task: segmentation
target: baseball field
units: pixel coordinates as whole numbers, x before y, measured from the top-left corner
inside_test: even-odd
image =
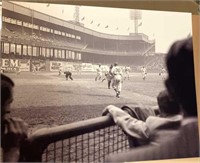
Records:
[[[28,123],[29,133],[30,134],[38,129],[45,127],[49,127],[72,123],[73,122],[79,121],[101,116],[103,109],[108,105],[113,104],[120,107],[126,104],[140,104],[150,106],[156,105],[156,98],[159,92],[164,89],[164,80],[156,73],[148,73],[146,80],[143,80],[141,73],[130,73],[130,80],[124,80],[122,87],[122,90],[120,98],[115,98],[115,90],[107,88],[107,81],[102,82],[94,80],[97,73],[91,73],[83,72],[79,74],[74,71],[73,76],[74,80],[66,80],[64,74],[59,76],[57,72],[37,72],[37,74],[29,72],[22,72],[19,74],[5,74],[12,78],[15,83],[14,92],[14,100],[11,106],[12,108],[12,115],[16,117],[20,117]]]

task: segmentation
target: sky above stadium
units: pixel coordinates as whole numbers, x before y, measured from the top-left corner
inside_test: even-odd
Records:
[[[156,39],[156,53],[166,53],[173,42],[179,39],[185,38],[189,35],[192,35],[192,23],[191,14],[189,13],[159,11],[141,10],[141,19],[137,21],[139,26],[138,29],[138,33],[143,33],[147,35],[151,39]],[[85,27],[96,31],[109,34],[122,35],[128,35],[135,32],[134,24],[134,20],[130,20],[130,9],[122,9],[112,8],[98,7],[80,6],[79,11],[79,17],[80,23],[83,23]],[[47,14],[67,21],[75,19],[75,6],[71,5],[52,4],[40,3],[15,2],[14,2],[18,4]]]

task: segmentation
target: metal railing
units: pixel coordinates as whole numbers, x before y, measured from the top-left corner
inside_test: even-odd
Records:
[[[114,153],[122,151],[129,149],[129,145],[127,137],[121,129],[117,126],[115,124],[110,116],[105,116],[91,119],[77,122],[65,125],[49,128],[41,129],[36,132],[29,137],[26,146],[23,151],[23,161],[40,162],[104,162],[105,156],[110,153]]]

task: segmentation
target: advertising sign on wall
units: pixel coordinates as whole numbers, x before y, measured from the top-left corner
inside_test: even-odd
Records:
[[[46,69],[46,62],[43,60],[33,60],[32,59],[31,64],[32,69],[34,67],[39,71],[45,71]]]
[[[94,71],[93,65],[90,63],[82,63],[82,71]]]
[[[20,63],[18,59],[10,59],[2,58],[1,61],[1,69],[5,71],[6,72],[15,72],[19,71]]]
[[[23,59],[21,60],[20,61],[20,71],[30,71],[30,60]]]
[[[63,62],[63,71],[75,71],[74,63],[72,62]]]
[[[50,71],[59,71],[60,68],[62,71],[75,71],[75,67],[73,62],[63,62],[55,61],[51,61],[50,64]]]
[[[5,72],[11,72],[26,71],[30,71],[30,60],[22,59],[14,59],[2,58],[0,63],[1,69],[2,70]]]
[[[62,68],[62,62],[55,61],[51,61],[50,64],[50,71],[59,71],[60,68]]]
[[[80,63],[73,63],[74,69],[74,70],[79,72],[80,71],[82,70],[82,64]]]
[[[104,72],[109,71],[109,66],[107,65],[101,65],[101,70]],[[99,65],[95,64],[93,66],[94,71],[96,71],[99,67]]]

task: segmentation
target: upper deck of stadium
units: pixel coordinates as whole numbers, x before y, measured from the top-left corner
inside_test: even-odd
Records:
[[[2,6],[3,23],[2,34],[2,39],[10,42],[21,43],[28,43],[32,45],[48,47],[58,47],[71,50],[85,52],[85,53],[105,55],[133,56],[137,56],[144,55],[147,51],[151,51],[151,53],[155,53],[155,41],[148,38],[148,36],[142,33],[132,33],[129,35],[115,35],[102,33],[87,28],[82,25],[80,25],[51,16],[10,2],[4,2]]]

